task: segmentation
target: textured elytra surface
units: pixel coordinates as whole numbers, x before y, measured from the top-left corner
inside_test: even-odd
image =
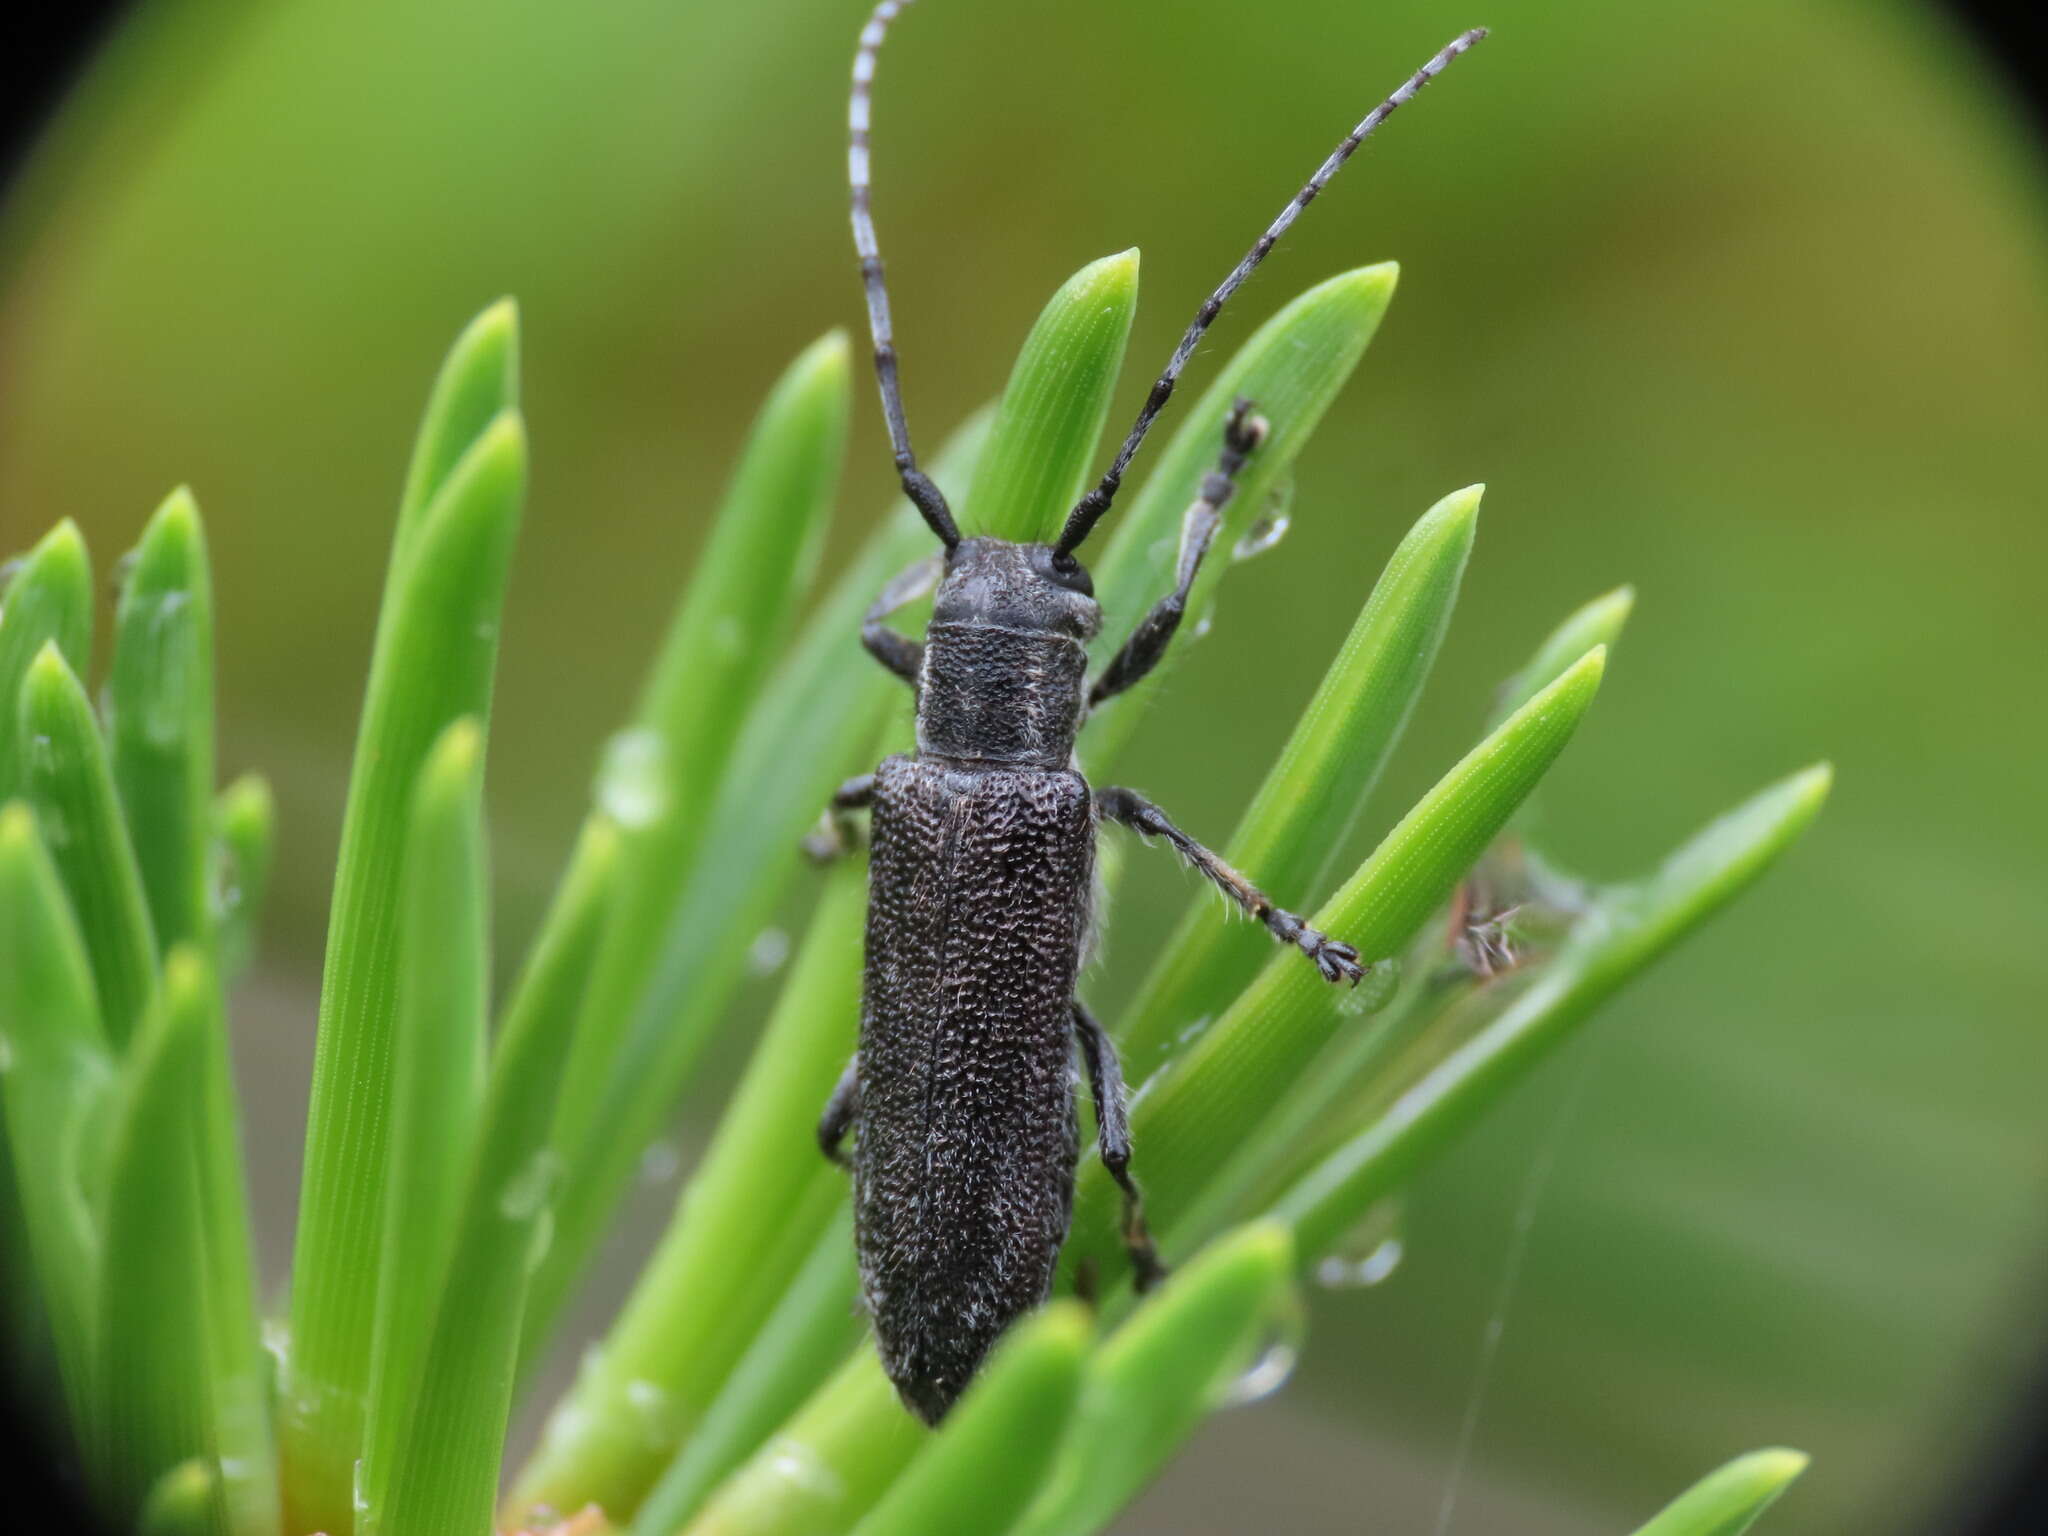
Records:
[[[1045,1299],[1070,1216],[1077,1141],[1070,1005],[1088,920],[1094,829],[1090,788],[1076,771],[964,767],[898,756],[886,760],[876,774],[854,1172],[857,1233],[863,1289],[885,1368],[908,1404],[928,1421],[945,1413],[1009,1323]]]

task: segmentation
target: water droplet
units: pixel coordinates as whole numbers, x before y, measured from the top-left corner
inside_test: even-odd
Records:
[[[1291,519],[1285,511],[1268,510],[1260,515],[1232,548],[1231,557],[1233,563],[1241,563],[1268,552],[1284,538],[1291,526]]]
[[[1275,1394],[1291,1379],[1299,1359],[1298,1341],[1294,1338],[1276,1336],[1265,1344],[1250,1365],[1227,1385],[1217,1406],[1224,1408],[1244,1407],[1261,1401]]]
[[[1243,1407],[1262,1400],[1274,1394],[1290,1379],[1298,1362],[1298,1352],[1294,1346],[1283,1341],[1275,1341],[1264,1348],[1259,1356],[1231,1385],[1221,1407]]]
[[[353,1463],[352,1496],[353,1507],[358,1519],[358,1525],[363,1524],[370,1511],[370,1504],[365,1483],[364,1462],[363,1458],[357,1458]]]
[[[600,808],[623,828],[634,829],[650,826],[668,811],[667,748],[659,732],[641,727],[616,734],[607,744],[597,780],[597,797]]]
[[[1403,1206],[1397,1198],[1378,1201],[1317,1265],[1313,1275],[1318,1285],[1335,1290],[1373,1287],[1385,1282],[1396,1272],[1405,1255]]]
[[[1387,1238],[1362,1257],[1356,1259],[1334,1255],[1324,1258],[1315,1269],[1315,1280],[1321,1287],[1335,1290],[1372,1287],[1381,1284],[1395,1272],[1404,1257],[1404,1243],[1399,1236]]]
[[[124,640],[139,647],[146,658],[144,669],[152,678],[151,686],[141,692],[138,723],[142,737],[154,747],[172,750],[183,740],[199,662],[195,634],[197,614],[189,591],[171,589],[139,600],[132,615],[123,615]]]
[[[1337,994],[1336,1009],[1339,1014],[1348,1017],[1360,1017],[1377,1013],[1391,1001],[1400,984],[1400,965],[1398,960],[1390,957],[1372,962],[1371,968],[1356,985],[1342,988]]]
[[[140,547],[127,550],[114,561],[109,570],[109,580],[117,600],[126,590],[140,561]]]
[[[678,1428],[671,1395],[657,1383],[647,1379],[633,1379],[626,1384],[625,1396],[651,1449],[665,1450],[672,1446],[678,1437]]]
[[[587,1435],[592,1417],[590,1411],[575,1404],[574,1399],[565,1399],[563,1404],[549,1417],[543,1435],[543,1449],[551,1453],[561,1453],[580,1445]],[[584,1364],[588,1367],[588,1356]]]
[[[683,1156],[676,1143],[667,1139],[660,1139],[649,1144],[641,1158],[639,1166],[639,1177],[642,1185],[657,1186],[668,1182],[679,1173]]]
[[[736,657],[744,651],[746,644],[746,630],[739,615],[720,615],[713,623],[711,638],[713,647],[726,657]]]
[[[544,1261],[551,1247],[555,1229],[554,1209],[551,1205],[542,1209],[534,1219],[525,1260],[525,1270],[528,1275],[535,1273]]]
[[[56,796],[44,796],[37,808],[35,823],[44,843],[52,853],[62,853],[70,849],[74,840],[74,823]],[[49,738],[39,736],[30,741],[28,754],[31,770],[47,778],[55,775],[57,766],[49,749]]]
[[[824,1500],[838,1500],[844,1496],[845,1490],[841,1478],[808,1444],[786,1437],[777,1437],[769,1446],[769,1468],[777,1477]]]
[[[1213,614],[1204,612],[1197,620],[1189,632],[1190,638],[1199,640],[1204,637],[1210,632],[1213,622]]]
[[[534,1152],[527,1162],[501,1189],[498,1204],[500,1213],[506,1220],[519,1221],[531,1219],[539,1213],[551,1194],[560,1170],[560,1160],[551,1148],[543,1147]]]
[[[1297,1365],[1307,1328],[1307,1313],[1298,1295],[1290,1290],[1282,1299],[1248,1365],[1212,1390],[1212,1399],[1218,1408],[1243,1407],[1263,1400],[1279,1391],[1291,1377]]]
[[[1127,1071],[1133,1084],[1131,1102],[1134,1106],[1141,1096],[1154,1090],[1158,1084],[1169,1076],[1177,1065],[1206,1033],[1214,1022],[1214,1016],[1205,1014],[1183,1026],[1173,1035],[1151,1050],[1147,1059],[1127,1058]]]
[[[240,861],[233,843],[219,839],[212,846],[210,896],[211,910],[217,922],[225,923],[238,913],[244,902]]]
[[[288,1324],[284,1319],[276,1317],[265,1317],[261,1324],[261,1344],[272,1362],[275,1375],[281,1379],[287,1372],[290,1334]]]
[[[748,968],[756,976],[773,975],[786,961],[792,948],[789,932],[778,927],[769,927],[761,931],[748,950]]]

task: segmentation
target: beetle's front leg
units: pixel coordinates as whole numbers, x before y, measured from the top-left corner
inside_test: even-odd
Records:
[[[815,862],[827,863],[850,852],[859,845],[859,835],[853,814],[872,805],[875,791],[875,775],[870,773],[847,780],[835,792],[813,831],[804,838],[801,849]]]
[[[850,1166],[841,1148],[841,1143],[858,1115],[860,1097],[858,1071],[858,1055],[847,1064],[818,1123],[817,1136],[821,1151],[828,1160],[842,1167]]]
[[[941,561],[925,557],[894,576],[862,616],[861,643],[883,666],[916,688],[923,657],[923,645],[884,624],[887,616],[934,589],[942,570]]]
[[[1344,980],[1356,985],[1370,967],[1361,964],[1356,950],[1310,926],[1299,916],[1275,906],[1268,896],[1218,855],[1181,831],[1160,809],[1130,789],[1113,787],[1099,791],[1095,799],[1101,815],[1126,825],[1144,837],[1163,836],[1191,866],[1215,884],[1233,902],[1264,925],[1279,941],[1299,947],[1316,965],[1324,979],[1333,982]]]
[[[1098,1151],[1103,1164],[1122,1190],[1124,1198],[1123,1239],[1133,1267],[1136,1287],[1141,1293],[1159,1282],[1168,1272],[1153,1243],[1144,1216],[1142,1196],[1129,1171],[1132,1146],[1120,1064],[1112,1039],[1077,999],[1072,1004],[1073,1024],[1091,1085],[1097,1125]]]
[[[1205,477],[1199,496],[1184,517],[1175,588],[1146,614],[1088,691],[1088,704],[1091,709],[1140,682],[1159,662],[1180,627],[1194,581],[1220,525],[1222,511],[1235,494],[1237,477],[1250,456],[1270,430],[1264,418],[1253,415],[1250,402],[1240,397],[1224,427],[1225,445],[1216,468]]]

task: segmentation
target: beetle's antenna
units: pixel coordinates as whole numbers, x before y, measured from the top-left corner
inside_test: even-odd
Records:
[[[1388,117],[1464,53],[1488,35],[1485,28],[1473,28],[1460,35],[1428,61],[1377,107],[1340,143],[1198,311],[1161,375],[1155,382],[1130,431],[1101,481],[1071,511],[1057,544],[1058,552],[1069,553],[1081,544],[1113,503],[1126,468],[1174,391],[1180,373],[1226,301],[1242,285],[1303,210],[1333,178],[1359,146]]]
[[[873,344],[875,368],[895,461],[904,492],[949,552],[960,542],[960,533],[940,488],[916,465],[903,406],[886,283],[870,208],[869,136],[872,86],[877,56],[891,22],[913,0],[879,0],[861,33],[853,64],[849,111],[849,173],[852,232],[860,260]]]

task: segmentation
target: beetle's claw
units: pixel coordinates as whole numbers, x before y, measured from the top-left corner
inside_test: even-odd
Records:
[[[1325,938],[1310,952],[1324,980],[1333,983],[1343,980],[1355,987],[1371,967],[1361,963],[1357,951],[1348,944]]]

